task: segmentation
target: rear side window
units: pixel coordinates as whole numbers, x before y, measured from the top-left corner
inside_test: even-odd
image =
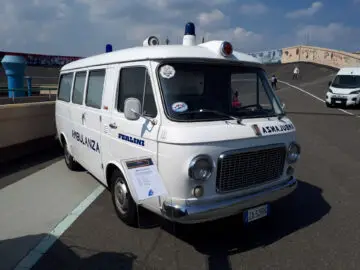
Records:
[[[146,68],[144,67],[131,67],[127,68],[122,68],[120,72],[120,78],[117,109],[120,113],[124,111],[124,104],[126,99],[131,97],[136,98],[141,101],[142,107],[142,113],[146,116],[155,118],[157,114],[157,110],[152,87],[150,78]]]
[[[60,80],[58,92],[58,100],[63,100],[61,101],[69,102],[70,100],[72,83],[73,77],[73,73],[67,73],[69,74],[64,74],[60,76]]]
[[[105,75],[105,69],[100,69],[102,70],[93,70],[89,72],[87,89],[86,100],[86,106],[99,109],[101,108],[102,98],[104,85]]]
[[[75,76],[75,79],[73,91],[72,102],[76,104],[80,104],[80,106],[83,102],[83,98],[85,85],[86,76],[86,72],[85,71],[83,72],[77,72]]]

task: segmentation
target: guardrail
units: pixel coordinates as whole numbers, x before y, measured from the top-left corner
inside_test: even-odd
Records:
[[[57,92],[57,88],[55,87],[34,87],[30,90],[26,88],[14,89],[9,89],[4,87],[0,87],[0,105],[20,103],[26,103],[35,102],[50,101],[55,100]],[[24,92],[27,94],[24,96],[15,96],[13,93],[9,98],[8,96],[8,92],[13,92],[11,93],[20,92]]]

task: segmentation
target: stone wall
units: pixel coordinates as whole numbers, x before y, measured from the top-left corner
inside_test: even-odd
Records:
[[[358,54],[345,52],[326,48],[315,47],[311,46],[295,46],[291,47],[285,48],[278,50],[266,51],[253,53],[249,54],[261,60],[261,62],[266,64],[273,63],[284,63],[282,64],[297,62],[306,62],[324,65],[336,68],[359,66],[360,68],[360,55]]]

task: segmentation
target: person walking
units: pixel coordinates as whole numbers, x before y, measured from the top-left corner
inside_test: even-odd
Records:
[[[299,70],[298,66],[295,66],[294,70],[293,71],[293,80],[296,79],[300,78],[299,77],[300,70]]]
[[[271,85],[274,90],[277,90],[277,77],[274,75],[272,75],[271,80]]]

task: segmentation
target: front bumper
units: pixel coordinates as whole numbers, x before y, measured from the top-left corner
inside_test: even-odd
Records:
[[[354,106],[359,104],[360,102],[360,95],[358,94],[343,95],[339,95],[328,92],[327,91],[326,98],[326,103],[333,106],[339,105],[344,106]]]
[[[246,209],[265,203],[270,203],[288,195],[296,189],[297,185],[297,181],[293,176],[284,183],[253,193],[223,201],[218,201],[211,204],[187,206],[185,205],[177,205],[167,201],[163,202],[162,214],[168,219],[179,223],[190,224],[214,220],[234,215],[241,212]]]

